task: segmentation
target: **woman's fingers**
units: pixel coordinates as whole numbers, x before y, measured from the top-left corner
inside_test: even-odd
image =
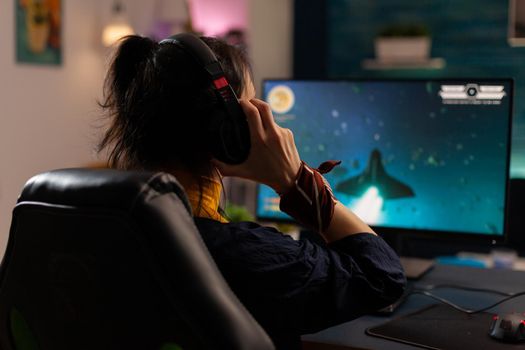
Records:
[[[265,139],[268,133],[275,135],[280,128],[275,122],[269,104],[261,100],[255,99],[249,100],[251,101],[239,100],[247,119],[250,129],[250,134],[253,139]]]
[[[240,104],[244,112],[249,126],[251,139],[253,140],[257,139],[261,139],[264,134],[264,129],[258,109],[249,101],[245,100],[239,100]]]
[[[267,131],[273,131],[277,130],[278,126],[275,122],[273,118],[273,114],[272,113],[271,108],[268,103],[258,99],[253,99],[249,101],[256,107],[259,112],[263,128]]]

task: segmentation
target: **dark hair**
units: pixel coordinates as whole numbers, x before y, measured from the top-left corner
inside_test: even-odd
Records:
[[[132,35],[123,38],[115,55],[106,77],[104,89],[104,99],[100,104],[110,118],[110,124],[98,146],[98,150],[109,149],[109,166],[124,169],[149,169],[180,168],[195,174],[210,174],[212,170],[210,149],[206,131],[211,114],[222,111],[210,81],[202,67],[177,44],[171,43],[160,44],[150,38]],[[244,52],[215,38],[204,37],[200,38],[212,49],[223,67],[227,78],[239,97],[247,84],[246,73],[251,79],[251,68]]]

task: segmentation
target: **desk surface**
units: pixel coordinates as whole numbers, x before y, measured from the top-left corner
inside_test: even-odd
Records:
[[[384,323],[394,318],[410,313],[437,302],[425,296],[416,294],[410,296],[407,300],[392,316],[365,316],[353,321],[330,328],[315,334],[303,336],[304,340],[330,344],[335,344],[368,349],[383,349],[394,350],[421,349],[416,347],[366,335],[365,330],[370,327]],[[510,293],[525,291],[525,272],[521,271],[471,268],[445,265],[438,265],[419,281],[413,282],[413,286],[421,286],[451,284],[468,287],[487,288]],[[493,294],[467,291],[448,288],[433,292],[461,306],[473,309],[477,309],[489,305],[499,300],[503,297]],[[517,311],[525,311],[525,295],[504,303],[488,311],[492,313],[503,313]],[[490,325],[487,323],[487,332]]]

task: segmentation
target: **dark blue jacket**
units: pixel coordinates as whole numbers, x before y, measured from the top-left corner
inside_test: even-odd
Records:
[[[364,233],[349,236],[327,245],[303,239],[297,241],[275,229],[248,222],[226,224],[204,218],[194,218],[197,226],[212,256],[229,285],[240,300],[271,337],[278,349],[300,349],[300,334],[313,333],[334,325],[348,321],[391,304],[402,295],[406,283],[404,273],[397,256],[380,237]]]

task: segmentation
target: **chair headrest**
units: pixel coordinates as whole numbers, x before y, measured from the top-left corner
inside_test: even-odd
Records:
[[[95,169],[74,168],[55,170],[37,175],[28,180],[17,202],[36,202],[67,206],[98,207],[130,211],[137,202],[146,200],[153,195],[159,195],[167,193],[173,193],[179,197],[191,215],[191,208],[183,188],[172,175],[160,172],[156,173],[143,171],[125,171],[109,169]]]

